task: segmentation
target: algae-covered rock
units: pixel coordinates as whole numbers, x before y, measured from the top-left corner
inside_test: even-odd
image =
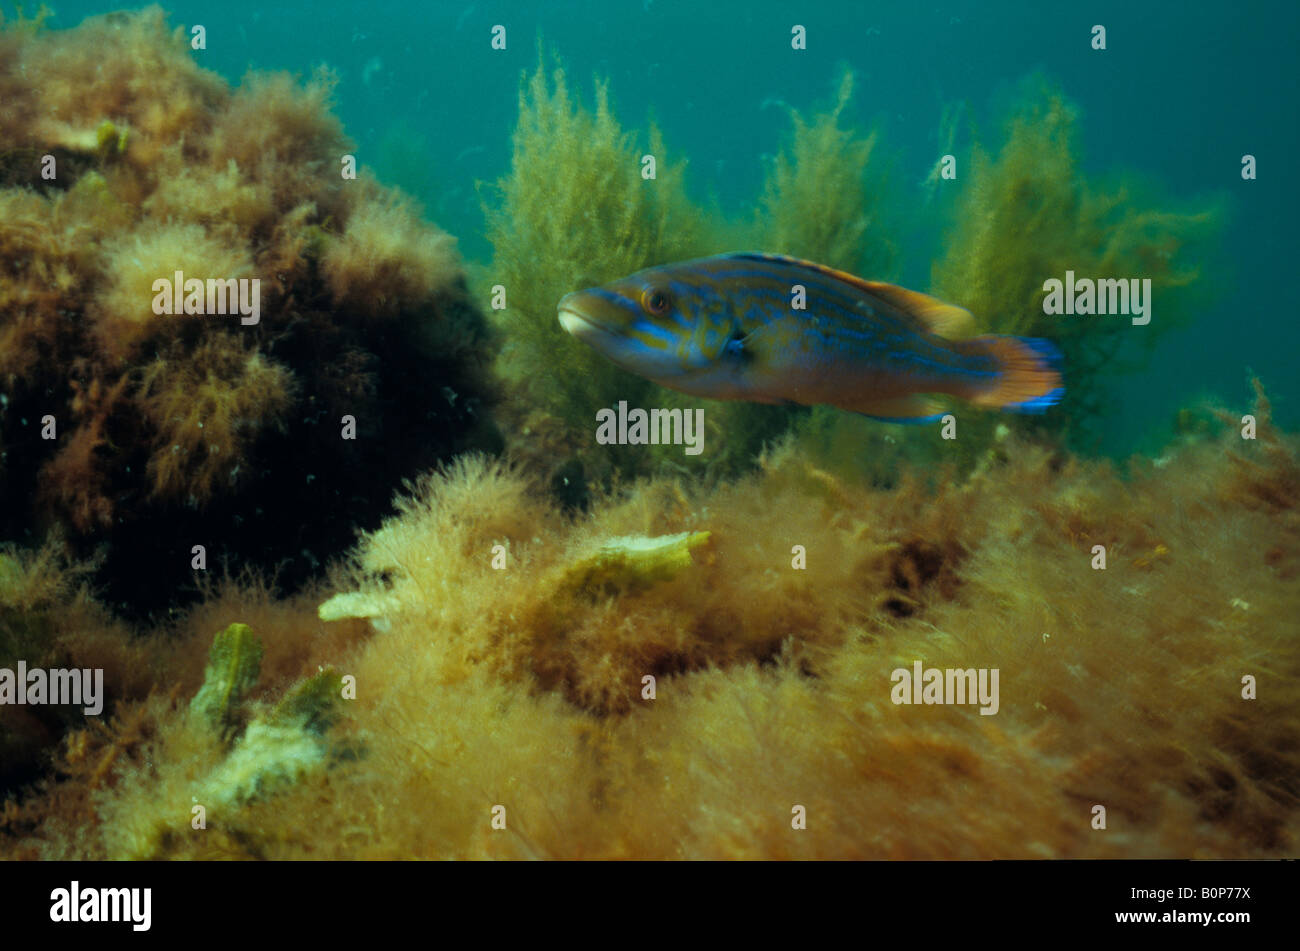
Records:
[[[271,795],[297,781],[307,772],[324,764],[330,750],[322,738],[336,718],[342,685],[340,675],[327,669],[296,684],[270,712],[252,721],[227,758],[201,785],[209,800],[218,805],[238,805],[260,796]]]
[[[327,752],[315,736],[298,727],[257,721],[251,723],[241,740],[217,769],[199,783],[199,798],[215,807],[237,806],[257,797],[272,794],[297,780],[307,771],[323,763]]]
[[[196,589],[188,558],[157,558],[158,551],[187,551],[196,539],[249,569],[274,568],[282,590],[300,586],[362,526],[378,524],[400,482],[466,449],[495,450],[500,444],[489,411],[496,390],[487,368],[495,343],[481,311],[468,294],[455,240],[361,167],[355,180],[337,174],[340,157],[353,151],[331,104],[332,79],[322,71],[303,84],[285,75],[251,74],[236,88],[202,65],[159,7],[90,18],[70,30],[42,30],[38,23],[0,26],[0,388],[0,446],[31,446],[32,452],[8,452],[0,471],[0,497],[26,503],[0,507],[0,538],[25,538],[54,525],[82,559],[103,551],[96,583],[116,609],[140,617],[187,600]],[[155,312],[155,281],[181,273],[186,303],[176,312]],[[29,423],[49,417],[57,420],[57,438],[32,443]]]
[[[260,829],[243,827],[240,812],[249,802],[283,793],[310,772],[324,766],[331,757],[331,745],[325,736],[338,717],[343,680],[330,668],[296,682],[273,707],[262,706],[246,699],[258,678],[263,652],[262,643],[247,624],[233,623],[214,637],[204,683],[189,705],[190,717],[172,721],[168,742],[203,766],[186,766],[142,783],[138,774],[121,812],[122,819],[107,840],[108,855],[113,858],[154,859],[169,857],[194,844],[185,841],[187,834],[233,836],[249,854],[256,854],[264,837]],[[201,825],[181,824],[172,804],[178,800],[190,803],[202,818]],[[166,762],[169,754],[161,751],[152,754]]]

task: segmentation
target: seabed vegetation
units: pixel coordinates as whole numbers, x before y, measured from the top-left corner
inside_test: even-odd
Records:
[[[237,88],[200,67],[157,7],[53,31],[23,20],[0,29],[0,564],[0,666],[103,670],[103,715],[64,706],[0,704],[0,857],[11,859],[229,858],[1244,858],[1294,855],[1300,826],[1300,657],[1294,637],[1300,558],[1297,437],[1277,429],[1261,382],[1249,407],[1190,409],[1162,455],[1119,464],[1087,452],[1115,362],[1149,360],[1162,332],[1195,319],[1223,208],[1213,199],[1172,200],[1120,173],[1099,182],[1080,173],[1077,112],[1050,80],[1030,76],[996,137],[957,134],[967,107],[945,110],[944,141],[970,142],[956,199],[935,198],[944,181],[905,188],[883,131],[856,127],[849,72],[822,111],[795,112],[749,218],[736,221],[690,196],[687,160],[656,130],[624,127],[602,81],[589,108],[549,53],[522,80],[510,171],[481,189],[492,260],[467,264],[412,200],[367,175],[343,180],[338,162],[354,149],[331,111],[331,78],[251,74]],[[687,399],[622,371],[561,331],[554,308],[562,294],[669,261],[745,247],[793,253],[875,278],[894,278],[904,252],[890,235],[903,201],[929,194],[949,218],[928,291],[972,310],[982,331],[1052,337],[1065,351],[1068,401],[1039,418],[963,412],[957,441],[835,412],[705,401],[708,453],[595,443],[595,411],[619,404],[684,408]],[[1042,314],[1043,281],[1067,271],[1150,277],[1163,309],[1134,353],[1122,322],[1061,321]],[[261,321],[161,319],[149,311],[153,279],[176,272],[262,278]],[[999,710],[891,702],[891,673],[924,667],[1000,670]],[[1104,834],[1089,824],[1096,803],[1110,815]],[[654,181],[641,177],[644,153],[658,158]],[[32,173],[52,154],[57,178]]]

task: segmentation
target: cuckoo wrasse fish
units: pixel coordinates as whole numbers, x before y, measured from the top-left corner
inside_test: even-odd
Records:
[[[568,294],[558,303],[559,319],[565,330],[626,370],[670,388],[701,397],[770,403],[825,404],[891,422],[926,422],[942,417],[944,407],[933,395],[955,396],[978,406],[1026,412],[1039,412],[1061,400],[1060,351],[1042,339],[989,335],[959,339],[974,319],[968,311],[896,285],[870,281],[807,261],[764,253],[733,253],[646,269],[608,284]]]

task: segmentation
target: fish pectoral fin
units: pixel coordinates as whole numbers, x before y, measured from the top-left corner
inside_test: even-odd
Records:
[[[844,408],[863,416],[881,421],[913,424],[937,421],[945,414],[945,407],[941,402],[931,397],[920,395],[910,395],[889,399],[872,401]]]

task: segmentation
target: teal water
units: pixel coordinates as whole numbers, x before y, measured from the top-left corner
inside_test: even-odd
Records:
[[[495,180],[508,168],[520,73],[536,64],[538,38],[561,56],[580,95],[590,98],[592,75],[609,77],[617,115],[631,129],[656,120],[670,149],[690,158],[690,182],[699,197],[716,196],[726,211],[741,212],[760,186],[764,157],[776,152],[789,126],[779,101],[802,109],[826,102],[844,63],[859,75],[853,115],[864,126],[880,120],[903,186],[919,183],[937,159],[936,127],[944,104],[964,99],[980,127],[992,130],[1016,80],[1040,69],[1081,109],[1079,165],[1090,174],[1129,168],[1150,178],[1176,199],[1223,195],[1229,212],[1220,253],[1206,279],[1207,303],[1195,323],[1163,337],[1144,371],[1114,379],[1103,449],[1119,454],[1160,445],[1176,408],[1206,397],[1237,407],[1248,404],[1248,371],[1264,379],[1281,425],[1296,427],[1300,379],[1293,366],[1299,339],[1289,285],[1297,258],[1294,156],[1299,154],[1300,75],[1293,61],[1300,30],[1300,5],[1283,2],[973,2],[864,4],[851,0],[793,5],[769,0],[701,4],[692,0],[529,0],[341,3],[213,4],[187,1],[166,4],[174,25],[205,25],[209,47],[195,56],[234,83],[249,69],[307,72],[322,62],[338,72],[337,109],[363,163],[422,199],[436,223],[458,236],[467,258],[488,259],[477,182]],[[902,283],[923,289],[942,245],[944,221],[922,203],[919,188],[899,242],[903,260]],[[57,2],[51,27],[67,27],[113,6]],[[808,28],[808,50],[792,54],[788,37],[795,21]],[[1243,182],[1239,165],[1245,152],[1258,157],[1259,178]],[[1089,43],[1093,23],[1107,27],[1108,49],[1094,52]],[[489,48],[494,24],[507,26],[507,50]]]

